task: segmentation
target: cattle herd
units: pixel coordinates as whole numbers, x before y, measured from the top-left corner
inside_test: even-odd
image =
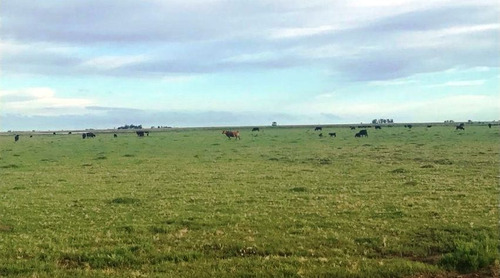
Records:
[[[356,130],[356,128],[361,129],[353,135],[355,138],[368,137],[367,129],[373,127],[376,129],[382,129],[382,126],[378,125],[373,126],[369,125],[362,125],[358,126],[348,126],[352,130]],[[223,130],[222,133],[229,139],[234,138],[239,140],[241,139],[239,130]],[[95,138],[96,134],[92,132],[81,132],[82,139],[86,139]],[[139,137],[149,136],[150,132],[139,130],[141,131],[136,131],[136,135]],[[455,130],[465,130],[465,123],[461,123],[455,126]],[[255,127],[251,129],[252,133],[256,132],[260,132],[260,127]],[[324,127],[320,126],[314,127],[314,131],[322,131]],[[20,134],[15,134],[14,137],[15,142],[18,142],[20,138]],[[331,137],[337,137],[336,132],[330,132],[327,134]],[[403,127],[410,129],[413,127],[412,124],[407,124]],[[494,125],[490,123],[486,125],[490,128]],[[323,133],[319,133],[318,136],[323,138]],[[112,137],[116,138],[119,136],[115,133]],[[427,128],[431,128],[433,125],[426,125]],[[385,127],[393,127],[392,125],[388,125]],[[72,132],[66,133],[70,135],[73,133]],[[56,131],[51,134],[56,135]],[[34,137],[31,134],[30,137]]]

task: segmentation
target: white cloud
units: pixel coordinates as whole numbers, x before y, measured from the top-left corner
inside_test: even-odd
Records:
[[[84,110],[85,106],[96,104],[93,100],[81,98],[65,98],[57,97],[55,92],[52,88],[36,87],[16,90],[6,90],[0,91],[0,99],[2,102],[2,114],[6,114],[10,113],[24,115],[22,114],[37,115],[50,115],[73,114],[77,114]]]
[[[324,26],[312,27],[287,28],[274,29],[270,31],[270,38],[275,39],[279,39],[292,38],[310,36],[330,32],[341,29],[331,25],[322,25]]]
[[[102,56],[91,59],[82,63],[82,67],[87,67],[105,70],[109,70],[119,68],[128,65],[144,62],[150,59],[145,55],[120,56],[113,56]]]
[[[486,80],[464,80],[462,81],[450,81],[443,83],[430,85],[429,87],[462,87],[475,86],[479,86],[484,85],[485,81]]]

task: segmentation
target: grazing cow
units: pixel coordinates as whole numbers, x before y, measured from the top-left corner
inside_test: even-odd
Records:
[[[364,136],[368,137],[368,135],[367,130],[363,129],[365,130],[361,130],[357,133],[361,136],[360,137]]]
[[[14,138],[16,143],[19,139],[19,135],[15,135]]]
[[[465,130],[464,126],[462,125],[457,125],[456,128],[456,130]]]
[[[354,126],[350,126],[351,131],[352,130],[355,130],[357,128]]]
[[[433,126],[431,125],[427,125],[427,128],[431,128]]]
[[[117,138],[118,137],[117,134],[112,135],[115,137],[113,138]]]
[[[315,127],[314,131],[322,131],[322,127],[318,126],[316,127]]]
[[[355,136],[355,138],[357,138],[361,137],[360,133],[356,133]]]
[[[136,131],[137,136],[142,137],[144,137],[145,132],[143,131]]]
[[[56,132],[53,132],[53,135],[56,135]]]
[[[334,133],[328,133],[330,137],[336,137],[336,133],[332,132]]]
[[[377,125],[376,127],[375,125],[375,129],[381,129],[381,126]]]
[[[320,132],[319,137],[322,138],[323,136],[322,132],[321,134]]]
[[[257,127],[255,127],[252,129],[252,133],[254,131],[259,131],[261,130]]]
[[[412,128],[412,125],[410,124],[406,126],[410,129]]]
[[[239,131],[231,131],[225,130],[221,132],[223,133],[221,134],[225,134],[228,138],[229,139],[231,139],[231,137],[235,137],[235,139],[241,139],[240,136],[240,135]]]
[[[87,132],[82,134],[82,138],[85,139],[85,137],[90,138],[94,138],[95,136],[96,135],[92,132]]]

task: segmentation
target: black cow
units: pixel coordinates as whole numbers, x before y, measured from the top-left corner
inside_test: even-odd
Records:
[[[412,128],[412,125],[410,124],[406,126],[410,129]]]
[[[354,126],[350,126],[351,131],[352,130],[355,130],[357,128]]]
[[[360,133],[356,133],[355,136],[355,138],[357,138],[361,137]]]
[[[433,126],[431,125],[427,125],[427,128],[431,128]]]
[[[19,139],[19,135],[15,135],[14,138],[16,143]]]
[[[491,128],[492,124],[490,123],[489,122],[488,127]]]
[[[314,131],[322,131],[322,127],[318,126],[316,127],[315,127]]]
[[[255,127],[252,129],[252,133],[254,131],[259,131],[261,130],[257,127]]]
[[[368,135],[367,130],[363,129],[365,130],[361,130],[357,133],[361,136],[360,137],[364,136],[368,137]]]
[[[320,138],[324,136],[323,135],[321,132],[319,135]]]
[[[112,135],[115,137],[113,138],[117,138],[118,137],[117,134]]]
[[[336,133],[332,132],[334,133],[328,133],[330,137],[336,137]]]
[[[136,134],[140,137],[144,137],[144,135],[149,136],[149,131],[136,131]]]
[[[82,133],[82,139],[86,139],[86,133]]]
[[[381,129],[381,126],[377,125],[376,127],[375,125],[375,129]]]
[[[462,125],[457,125],[456,128],[456,130],[465,130],[464,126]]]

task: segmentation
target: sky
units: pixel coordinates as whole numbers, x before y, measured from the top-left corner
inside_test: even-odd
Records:
[[[388,0],[384,1],[254,0],[115,0],[59,1],[5,0],[0,3],[0,131],[15,130],[48,130],[110,128],[127,125],[186,127],[221,126],[267,126],[276,121],[279,125],[365,123],[381,118],[401,122],[484,121],[500,120],[500,2],[493,0]]]

